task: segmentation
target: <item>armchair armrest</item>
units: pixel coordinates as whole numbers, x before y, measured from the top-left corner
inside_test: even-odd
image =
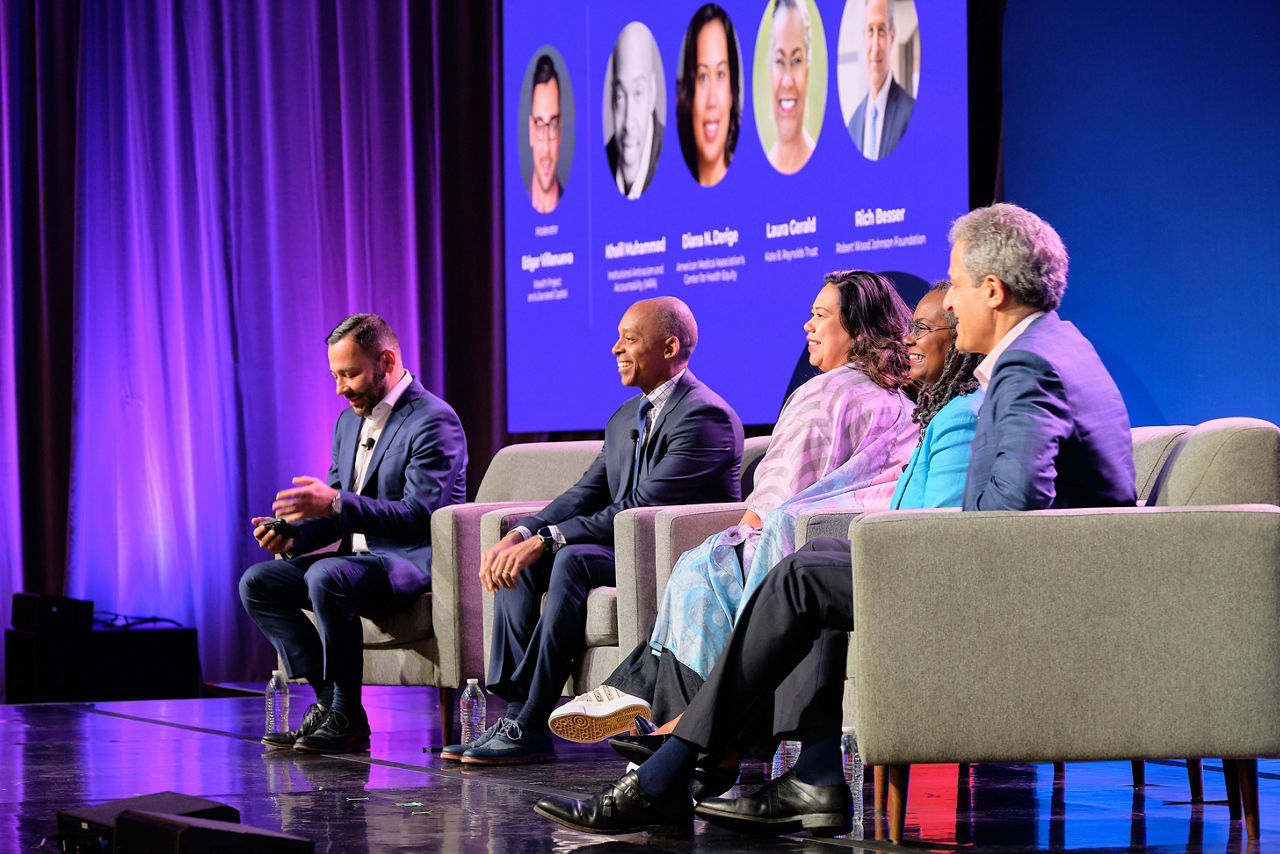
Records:
[[[660,597],[676,561],[685,551],[698,545],[709,536],[738,523],[746,510],[746,502],[727,502],[691,505],[677,505],[659,508],[654,525],[655,549],[655,592]]]
[[[655,520],[662,507],[639,507],[623,511],[614,517],[614,535],[618,631],[618,644],[623,655],[627,655],[640,642],[643,633],[648,631],[657,607],[657,588],[655,578]]]
[[[865,514],[851,525],[860,748],[870,764],[977,761],[1030,761],[1280,755],[1280,728],[1274,725],[1280,685],[1280,508],[1273,505],[1228,505],[1207,507],[1156,507],[1017,512],[897,511]]]
[[[796,549],[819,537],[829,537],[846,538],[852,521],[864,511],[858,510],[817,510],[800,513],[796,519]]]
[[[481,518],[487,513],[504,506],[515,506],[515,502],[453,504],[440,508],[431,515],[432,557],[432,619],[440,656],[441,685],[459,688],[467,679],[483,673],[483,651],[476,635],[482,625],[483,591],[479,583],[478,572],[481,549]]]

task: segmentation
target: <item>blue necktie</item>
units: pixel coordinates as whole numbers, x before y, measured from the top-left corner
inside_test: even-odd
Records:
[[[639,404],[637,415],[637,423],[638,427],[631,485],[633,491],[638,483],[641,456],[644,445],[649,412],[653,407],[653,403],[645,396]]]
[[[878,106],[873,104],[871,123],[872,121],[872,143],[871,150],[873,159],[878,159],[878,144],[879,134],[877,125],[878,117]]]

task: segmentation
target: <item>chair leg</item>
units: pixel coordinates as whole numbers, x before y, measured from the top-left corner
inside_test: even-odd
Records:
[[[1191,802],[1195,804],[1200,804],[1204,802],[1202,760],[1198,758],[1187,758],[1187,767]]]
[[[1242,818],[1241,795],[1239,780],[1240,771],[1238,761],[1224,758],[1222,761],[1227,802],[1229,809],[1229,816],[1231,821],[1238,821]]]
[[[1257,759],[1242,759],[1236,761],[1238,772],[1238,784],[1244,816],[1247,835],[1250,840],[1259,838],[1260,828],[1257,770]]]
[[[1145,786],[1145,762],[1141,760],[1131,760],[1133,785],[1135,788]]]
[[[441,746],[457,743],[452,740],[453,726],[454,690],[447,687],[440,687],[438,690],[441,739]]]
[[[1054,776],[1060,776],[1065,774],[1065,762],[1061,761],[1057,761],[1053,763]]]
[[[874,799],[874,808],[875,812],[884,812],[886,805],[885,801],[886,791],[886,766],[882,765],[875,765],[873,769]]]
[[[889,837],[891,842],[900,843],[902,839],[910,771],[911,765],[890,765],[888,769],[888,789]]]

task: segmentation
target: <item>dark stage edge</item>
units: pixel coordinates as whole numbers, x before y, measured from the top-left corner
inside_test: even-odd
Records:
[[[439,747],[436,692],[428,688],[370,688],[365,698],[374,732],[370,753],[350,756],[316,756],[266,750],[257,740],[263,720],[263,699],[251,696],[182,700],[0,706],[0,851],[34,850],[56,833],[55,815],[61,809],[170,790],[230,804],[240,811],[242,823],[313,839],[319,852],[457,851],[466,852],[672,851],[833,850],[1172,852],[1280,850],[1280,759],[1259,762],[1262,843],[1249,845],[1241,822],[1231,822],[1225,804],[1189,805],[1185,766],[1175,762],[1147,762],[1145,788],[1133,789],[1129,762],[1070,763],[1056,785],[1052,765],[917,766],[913,771],[904,845],[846,839],[748,839],[697,821],[691,837],[599,837],[568,831],[535,816],[531,807],[543,794],[588,794],[620,774],[624,763],[605,746],[560,743],[556,763],[508,769],[443,767],[438,754],[423,747]],[[1220,762],[1205,760],[1205,791],[1211,801],[1225,798]],[[762,779],[761,763],[744,764],[744,788],[752,792]],[[305,687],[291,696],[295,722],[311,697]],[[872,833],[869,786],[866,831]]]

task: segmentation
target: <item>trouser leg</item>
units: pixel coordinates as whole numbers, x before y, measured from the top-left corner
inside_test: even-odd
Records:
[[[542,613],[538,620],[532,647],[513,679],[528,685],[527,701],[518,718],[523,726],[543,727],[560,694],[562,687],[583,654],[588,594],[592,588],[616,585],[613,548],[591,544],[564,546],[555,556]]]
[[[757,704],[768,701],[791,672],[813,653],[825,630],[853,631],[852,571],[848,542],[824,537],[778,563],[746,605],[726,649],[675,729],[676,736],[710,753],[740,745],[751,709]],[[818,695],[825,704],[838,694],[827,690]],[[830,718],[831,710],[823,710],[815,716],[822,721]]]
[[[305,558],[296,560],[270,560],[254,564],[242,574],[239,584],[240,597],[245,610],[272,645],[290,677],[299,677],[309,674],[320,675],[323,670],[324,655],[318,631],[301,611],[310,605],[305,577],[306,570],[312,561]]]
[[[519,573],[513,589],[499,588],[494,595],[489,664],[486,686],[490,692],[508,701],[524,701],[527,697],[527,683],[517,684],[515,675],[522,661],[530,651],[537,626],[553,563],[551,557],[544,557]]]

